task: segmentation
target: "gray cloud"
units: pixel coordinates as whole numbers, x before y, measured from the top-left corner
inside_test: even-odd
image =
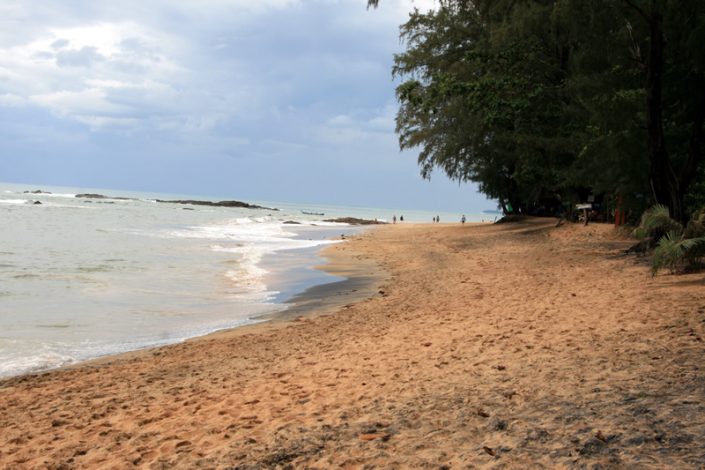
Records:
[[[46,60],[50,60],[55,58],[55,54],[47,51],[41,51],[34,54],[34,57],[38,59]]]
[[[57,39],[57,40],[52,43],[51,42],[51,47],[56,50],[58,50],[66,47],[69,45],[69,41],[65,39]]]
[[[83,174],[85,179],[55,183],[225,195],[236,187],[242,197],[339,202],[374,204],[430,202],[436,196],[423,194],[428,185],[420,180],[413,155],[399,154],[393,129],[394,94],[390,71],[393,53],[399,50],[398,27],[413,4],[408,0],[388,0],[377,11],[366,11],[366,0],[127,0],[116,2],[34,0],[31,5],[19,0],[4,0],[13,4],[12,15],[0,20],[0,72],[3,88],[0,92],[1,154],[23,154],[22,165],[0,164],[4,177],[31,181],[33,165],[40,165],[48,151],[57,163],[55,168],[45,167],[46,174]],[[171,159],[180,162],[181,173],[164,178],[163,169]],[[454,183],[434,194],[453,194],[454,200],[462,200]],[[387,181],[397,181],[397,195],[386,194]],[[362,202],[359,187],[369,187]]]
[[[56,62],[59,67],[67,67],[71,66],[76,67],[89,67],[95,63],[105,60],[105,57],[100,54],[97,48],[88,46],[85,46],[77,50],[63,50],[56,54]]]

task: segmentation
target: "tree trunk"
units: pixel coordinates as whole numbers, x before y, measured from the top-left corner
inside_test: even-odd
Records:
[[[662,91],[663,87],[664,51],[663,16],[656,4],[658,0],[652,0],[652,6],[649,18],[650,38],[650,46],[647,70],[646,99],[646,115],[650,164],[650,177],[652,186],[653,196],[656,202],[667,206],[671,217],[677,220],[683,220],[683,192],[670,161],[665,144],[663,121]]]
[[[507,215],[508,214],[507,207],[505,202],[505,198],[500,196],[499,198],[499,202],[502,210],[503,215]]]
[[[684,194],[685,193],[695,177],[697,170],[703,159],[703,155],[701,151],[703,139],[703,126],[705,123],[705,93],[702,93],[697,109],[696,115],[691,128],[691,136],[689,144],[688,157],[686,163],[681,169],[679,177],[679,182]],[[688,217],[691,214],[683,214]],[[705,83],[702,87],[705,88]]]

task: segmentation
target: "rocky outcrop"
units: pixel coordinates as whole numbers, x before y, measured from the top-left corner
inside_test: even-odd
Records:
[[[323,222],[343,223],[351,225],[365,225],[384,224],[384,222],[380,222],[376,220],[372,220],[356,218],[352,217],[342,217],[344,218],[327,219]]]
[[[79,194],[75,195],[76,198],[91,199],[103,199],[124,200],[137,200],[136,198],[120,197],[107,196],[99,194],[91,193],[81,193],[83,194]]]
[[[220,207],[228,207],[252,209],[260,209],[274,211],[278,211],[278,209],[265,207],[238,201],[221,201],[217,202],[194,200],[161,200],[157,199],[156,202],[163,203],[183,204],[190,205],[215,206]]]
[[[47,192],[42,190],[38,190],[30,191],[26,190],[28,191],[23,191],[24,194],[52,194],[51,192]]]
[[[157,199],[156,202],[161,203],[165,203],[189,205],[214,206],[221,207],[227,207],[253,209],[260,209],[274,211],[278,211],[279,209],[260,206],[239,201],[221,201],[217,202],[196,200],[163,200]],[[135,198],[123,197],[116,197],[93,193],[82,193],[75,196],[76,198],[89,199],[100,199],[123,200],[139,200]]]

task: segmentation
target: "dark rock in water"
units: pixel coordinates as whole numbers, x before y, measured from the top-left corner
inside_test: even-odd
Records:
[[[377,220],[373,220],[363,219],[351,217],[342,217],[344,218],[328,219],[324,220],[324,222],[345,223],[351,225],[365,225],[384,224],[384,222],[378,222]]]
[[[163,203],[183,204],[192,205],[227,207],[254,209],[262,209],[274,211],[278,211],[279,209],[260,206],[238,201],[221,201],[217,202],[193,200],[161,200],[157,199],[156,202]],[[109,196],[93,193],[82,193],[75,196],[76,198],[89,199],[100,199],[123,200],[139,200],[135,198]]]
[[[99,194],[91,193],[82,193],[84,194],[79,194],[75,195],[76,198],[93,199],[103,199],[124,200],[137,200],[136,198],[122,197],[107,196]]]
[[[33,191],[23,191],[24,194],[52,194],[51,192],[47,192],[40,190],[35,190]]]
[[[290,220],[288,221],[283,222],[283,224],[302,225],[300,224],[302,223],[295,221]]]
[[[182,210],[192,211],[196,210],[195,209],[187,207],[183,207],[185,208],[182,208]]]
[[[43,204],[39,201],[35,201],[34,200],[33,205],[40,205]]]
[[[277,211],[279,210],[275,208],[271,208],[250,204],[244,202],[238,201],[224,201],[214,202],[210,201],[188,200],[161,200],[157,199],[156,202],[163,203],[183,204],[194,205],[212,206],[223,207],[229,207],[253,209],[263,209],[268,210]]]

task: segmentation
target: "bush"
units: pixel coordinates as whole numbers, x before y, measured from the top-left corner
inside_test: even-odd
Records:
[[[705,236],[705,206],[694,213],[693,214],[684,232],[684,238],[697,238]]]
[[[661,239],[666,236],[669,232],[673,232],[679,235],[683,233],[683,228],[681,224],[670,218],[668,208],[662,205],[655,205],[644,212],[641,218],[640,225],[633,231],[633,235],[640,240],[645,241],[650,248],[655,248]]]
[[[673,273],[679,270],[696,264],[705,254],[705,237],[695,238],[684,238],[684,234],[679,234],[674,231],[670,231],[665,236],[660,239],[656,248],[653,253],[652,262],[652,274],[655,275],[660,269],[667,268]]]
[[[656,205],[645,211],[641,218],[641,224],[633,231],[633,235],[641,240],[640,245],[649,250],[653,250],[651,263],[652,267],[652,274],[656,275],[661,269],[667,268],[673,273],[696,266],[705,255],[705,207],[695,213],[685,229],[681,224],[670,218],[667,207],[660,205]]]

